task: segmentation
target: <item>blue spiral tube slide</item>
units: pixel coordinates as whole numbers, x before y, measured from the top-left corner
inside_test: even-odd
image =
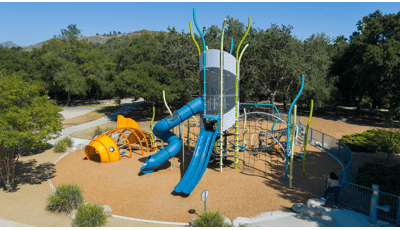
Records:
[[[202,96],[200,96],[190,102],[170,116],[167,117],[160,121],[154,126],[153,130],[153,134],[164,141],[168,142],[168,146],[158,152],[154,154],[149,156],[146,160],[144,164],[141,168],[141,172],[145,174],[152,173],[154,169],[160,166],[160,165],[176,155],[180,151],[181,145],[180,139],[172,132],[170,130],[192,116],[198,113],[203,111],[203,100]]]

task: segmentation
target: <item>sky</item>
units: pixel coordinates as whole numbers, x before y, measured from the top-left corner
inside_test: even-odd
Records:
[[[253,27],[265,30],[270,28],[272,24],[293,26],[292,35],[303,40],[314,34],[323,32],[332,38],[343,35],[347,38],[357,30],[356,23],[365,16],[378,10],[385,14],[396,13],[400,12],[400,2],[264,2],[220,2],[216,3],[212,2],[120,2],[116,3],[110,2],[0,2],[0,43],[10,41],[20,46],[25,46],[35,44],[50,39],[55,35],[59,35],[61,29],[67,28],[68,24],[76,24],[83,36],[95,36],[97,32],[101,35],[114,30],[128,33],[141,30],[167,31],[168,26],[175,27],[178,32],[184,31],[189,32],[189,20],[193,23],[194,33],[197,33],[193,21],[193,8],[196,8],[196,19],[200,28],[216,25],[221,29],[223,21],[228,15],[247,25],[249,15]]]

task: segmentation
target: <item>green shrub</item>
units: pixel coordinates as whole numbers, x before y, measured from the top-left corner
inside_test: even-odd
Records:
[[[101,127],[97,126],[94,132],[93,138],[94,137],[100,135],[113,128],[111,127],[107,127],[103,129]]]
[[[380,191],[396,195],[400,195],[400,183],[398,183],[398,179],[400,174],[400,164],[395,165],[390,167],[385,165],[374,162],[367,162],[358,169],[358,173],[356,178],[355,183],[372,189],[372,185],[375,184],[379,185]]]
[[[115,104],[120,105],[121,101],[121,98],[117,96],[118,97],[114,97],[113,100],[115,103]]]
[[[53,212],[65,212],[70,213],[73,209],[77,209],[80,204],[83,203],[83,189],[79,186],[75,184],[62,184],[57,187],[55,192],[48,198],[48,209]]]
[[[63,139],[58,142],[54,145],[54,152],[62,152],[66,151],[67,147],[72,147],[73,142],[71,138],[69,137],[67,137]]]
[[[66,143],[68,147],[72,147],[73,143],[72,139],[69,137],[65,137],[62,141]]]
[[[62,152],[66,151],[66,150],[68,146],[68,144],[66,142],[60,141],[58,142],[54,145],[54,152]]]
[[[82,227],[99,227],[105,224],[108,216],[108,214],[104,213],[104,208],[101,206],[97,204],[87,203],[88,204],[83,204],[79,206],[73,223],[73,226]]]
[[[102,128],[101,128],[98,126],[97,126],[94,132],[94,136],[96,136],[102,134]]]
[[[229,225],[225,223],[224,222],[224,218],[220,211],[208,211],[205,213],[203,212],[197,216],[193,223],[195,227],[229,227]]]
[[[389,151],[387,144],[385,143],[385,139],[390,131],[373,129],[372,130],[368,130],[361,133],[357,133],[349,135],[345,135],[341,137],[342,142],[348,146],[352,151],[369,152],[373,153],[378,152],[385,152]],[[394,132],[394,139],[400,142],[400,132]],[[400,146],[397,146],[394,152],[399,154],[400,150]]]

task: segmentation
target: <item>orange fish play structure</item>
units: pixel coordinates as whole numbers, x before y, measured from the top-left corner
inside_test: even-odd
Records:
[[[86,146],[84,150],[86,156],[88,160],[103,162],[111,162],[120,160],[121,156],[121,148],[127,146],[129,150],[130,154],[130,158],[132,158],[132,148],[135,144],[140,146],[142,157],[144,154],[144,144],[146,148],[146,152],[149,152],[149,149],[155,150],[158,147],[151,144],[150,134],[144,131],[141,131],[137,122],[132,119],[123,117],[122,115],[119,115],[117,119],[117,125],[116,129],[112,129],[103,134],[99,135]],[[130,134],[126,134],[127,130]]]

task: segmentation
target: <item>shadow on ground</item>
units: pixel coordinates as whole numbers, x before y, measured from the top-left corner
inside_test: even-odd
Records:
[[[54,165],[53,163],[49,163],[37,164],[37,162],[34,158],[33,160],[25,161],[18,161],[15,167],[15,177],[14,182],[16,190],[19,190],[18,186],[24,184],[31,184],[29,185],[41,184],[49,179],[53,178],[56,171],[53,167]],[[3,186],[3,188],[5,188],[4,184],[1,178],[0,179],[1,183]],[[49,169],[50,171],[50,178],[48,175]]]
[[[52,148],[52,145],[48,144],[47,145],[45,148],[36,148],[32,150],[27,150],[21,153],[21,156],[32,156],[40,154],[46,151],[47,150]]]

